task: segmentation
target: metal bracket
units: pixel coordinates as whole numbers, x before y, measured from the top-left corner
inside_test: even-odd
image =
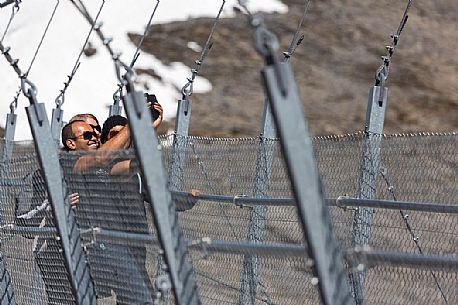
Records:
[[[128,90],[124,98],[124,106],[128,119],[135,150],[139,163],[146,192],[152,208],[154,220],[157,228],[161,245],[164,251],[164,256],[168,266],[177,305],[197,305],[201,304],[193,274],[191,263],[188,259],[183,239],[175,210],[175,204],[171,199],[171,195],[167,188],[166,173],[161,154],[160,147],[156,134],[152,125],[152,117],[144,102],[138,102],[144,100],[144,96],[143,92],[137,92],[132,90]]]
[[[260,19],[259,23],[256,27],[255,34],[255,43],[257,51],[262,55],[265,61],[266,66],[273,66],[274,68],[276,79],[277,84],[282,96],[287,96],[287,87],[284,76],[282,74],[281,63],[277,56],[279,45],[278,40],[274,34],[269,31],[263,26],[262,19]]]
[[[52,136],[57,145],[57,147],[60,140],[60,136],[63,125],[63,119],[62,121],[63,115],[63,109],[61,109],[60,105],[58,105],[52,110],[51,125],[51,130]]]
[[[96,299],[94,285],[90,276],[86,259],[83,251],[74,213],[70,206],[68,199],[64,196],[66,187],[63,179],[56,145],[51,135],[51,131],[45,110],[44,104],[37,102],[35,95],[31,89],[28,93],[31,105],[26,108],[35,146],[37,151],[41,168],[43,173],[49,200],[51,202],[54,221],[59,233],[61,243],[66,266],[68,271],[71,288],[77,305],[96,305]],[[38,114],[43,115],[40,122]]]
[[[190,122],[192,111],[192,104],[190,100],[186,99],[178,100],[177,115],[176,114],[175,132],[176,134],[182,136],[187,136],[189,131]]]
[[[286,97],[282,94],[278,81],[278,74],[274,67],[268,66],[263,69],[262,75],[276,125],[279,135],[285,160],[298,210],[308,247],[308,256],[315,261],[314,268],[314,275],[319,278],[318,285],[322,301],[324,305],[355,304],[350,296],[350,290],[343,274],[342,255],[335,240],[332,229],[329,213],[324,203],[321,185],[318,171],[313,154],[313,148],[306,123],[303,114],[301,102],[292,70],[289,64],[285,63],[280,66],[286,85]]]

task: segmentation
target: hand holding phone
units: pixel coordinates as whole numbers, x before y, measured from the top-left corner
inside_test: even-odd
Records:
[[[152,115],[153,121],[155,121],[159,118],[160,114],[160,112],[154,108],[154,103],[158,103],[156,96],[153,94],[145,93],[145,98],[147,103],[150,103],[150,110]]]

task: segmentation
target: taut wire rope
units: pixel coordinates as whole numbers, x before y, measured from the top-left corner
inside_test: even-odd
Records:
[[[307,15],[311,0],[306,0],[305,8],[302,16],[292,39],[289,47],[287,51],[283,52],[285,62],[289,61],[290,58],[294,53],[296,49],[302,42],[304,38],[303,32],[299,38],[299,33],[305,19],[306,15]]]
[[[403,210],[399,210],[401,217],[403,220],[407,230],[409,233],[416,247],[420,254],[423,254],[423,251],[419,243],[419,238],[415,234],[408,220],[408,215]],[[394,201],[397,201],[397,197],[394,190],[394,186],[390,182],[386,169],[380,169],[380,173],[386,185],[388,190]],[[431,269],[430,272],[434,280],[435,284],[439,291],[444,301],[444,305],[449,305],[447,298],[444,293],[436,275]]]
[[[50,25],[52,21],[53,20],[58,7],[60,3],[60,0],[56,0],[56,3],[43,33],[40,41],[35,52],[28,69],[27,70],[25,74],[25,77],[27,77],[34,63],[42,44],[47,33]]]
[[[11,24],[13,20],[20,8],[19,5],[20,1],[16,1],[12,0],[11,1],[7,1],[1,4],[0,7],[3,7],[14,2],[16,4],[12,7],[12,11],[9,20],[0,40],[1,45],[3,41],[7,34]],[[10,112],[13,114],[17,108],[17,104],[19,96],[21,92],[21,86],[19,86],[19,89],[16,94],[14,99],[13,100],[10,104]]]
[[[83,2],[80,0],[70,0],[71,2],[85,18],[89,24],[93,27],[97,34],[112,57],[115,61],[119,56],[120,54],[114,52],[110,44],[111,43],[113,39],[111,38],[106,38],[101,30],[101,28],[103,24],[102,22],[98,23],[91,16]]]
[[[56,98],[55,100],[56,106],[60,108],[64,102],[65,98],[65,93],[77,71],[80,65],[80,59],[89,40],[90,36],[93,31],[95,27],[95,23],[96,22],[92,23],[91,27],[87,35],[84,43],[79,53],[72,70],[66,82],[64,82],[64,87]],[[104,6],[106,0],[102,0],[102,2],[99,8],[98,12],[96,16],[95,21],[97,21]]]
[[[130,64],[130,69],[131,67],[132,69],[140,54],[139,50],[143,43],[145,38],[149,31],[149,29],[151,25],[152,20],[155,14],[160,2],[160,0],[157,0],[156,4],[150,17],[140,41],[137,46],[136,50]]]
[[[160,3],[160,0],[157,0],[156,4],[154,7],[149,19],[142,36],[138,44],[135,52],[134,53],[133,57],[129,66],[129,67],[133,72],[133,68],[140,54],[139,50],[143,44],[145,38],[149,32],[150,27],[158,7]],[[118,104],[120,101],[122,97],[122,88],[123,86],[121,82],[118,84],[118,88],[113,94],[113,104]]]
[[[212,38],[224,7],[227,0],[223,0],[217,15],[214,20],[212,27],[203,49],[202,50],[199,58],[195,61],[196,67],[190,70],[192,74],[191,77],[187,78],[188,82],[184,85],[181,91],[183,100],[187,100],[193,93],[193,84],[195,79],[199,72],[204,60],[208,54],[213,45]]]
[[[10,16],[9,20],[2,36],[0,40],[0,43],[3,42],[4,39],[7,33],[14,18],[16,14],[19,10],[20,9],[19,4],[19,2],[15,2],[15,4],[12,8],[12,12]]]
[[[45,37],[46,37],[49,27],[51,23],[54,18],[55,14],[60,3],[60,0],[57,0],[51,15],[48,21],[46,26],[39,43],[31,61],[27,70],[21,77],[22,78],[27,78],[29,74],[37,56]],[[14,97],[12,103],[11,101],[10,108],[12,114],[17,109],[18,99],[22,90],[22,86],[19,86],[19,88]]]
[[[408,13],[413,3],[413,0],[408,0],[408,2],[397,30],[396,33],[391,35],[392,40],[390,45],[386,47],[387,51],[387,55],[381,57],[383,61],[381,65],[377,70],[375,76],[375,85],[380,86],[379,103],[383,103],[384,90],[385,83],[388,77],[389,73],[389,65],[399,40],[401,34],[407,22],[408,18]]]
[[[115,68],[117,77],[119,81],[118,88],[114,93],[113,96],[114,103],[118,103],[122,94],[122,89],[125,84],[121,76],[120,72],[121,66],[125,69],[127,73],[132,73],[132,68],[139,56],[139,50],[143,42],[145,37],[148,33],[152,20],[153,19],[159,4],[161,0],[157,0],[156,4],[150,17],[142,37],[133,56],[133,58],[129,66],[120,61],[120,53],[116,53],[111,46],[112,38],[107,38],[102,31],[101,28],[103,24],[101,23],[97,23],[91,16],[83,2],[80,0],[70,0],[71,2],[85,18],[90,25],[93,26],[98,36],[108,51],[111,57],[115,64]]]
[[[35,85],[25,76],[23,74],[21,70],[18,65],[18,59],[13,59],[9,52],[10,51],[10,47],[5,48],[0,41],[0,51],[4,56],[18,76],[21,81],[21,87],[19,92],[17,96],[18,97],[21,91],[29,99],[30,103],[35,103],[36,101],[37,89]],[[10,108],[13,112],[16,106],[17,108],[17,98],[10,104]],[[41,114],[37,112],[37,120],[42,121]]]

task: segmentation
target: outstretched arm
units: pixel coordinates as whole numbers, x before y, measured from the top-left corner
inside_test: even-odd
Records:
[[[86,155],[79,158],[75,164],[73,171],[75,173],[83,173],[97,166],[104,165],[110,162],[115,158],[117,150],[122,149],[128,148],[130,144],[130,131],[127,125],[123,127],[117,135],[108,141],[95,152],[96,153]]]

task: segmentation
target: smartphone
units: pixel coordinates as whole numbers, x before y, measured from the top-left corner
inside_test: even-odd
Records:
[[[145,98],[145,102],[149,102],[153,105],[154,103],[158,102],[156,96],[153,94],[146,93],[144,94]],[[155,109],[151,106],[150,110],[152,115],[153,121],[155,121],[160,115],[159,111]]]

